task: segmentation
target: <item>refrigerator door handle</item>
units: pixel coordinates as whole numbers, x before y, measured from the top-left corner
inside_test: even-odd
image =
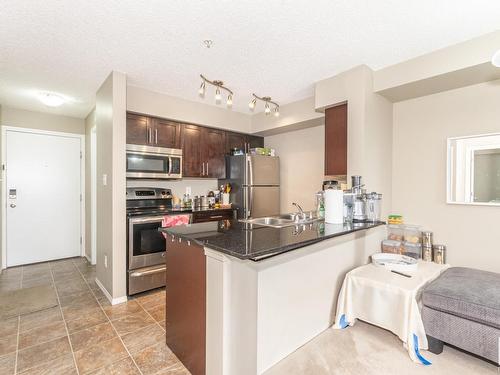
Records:
[[[250,218],[252,213],[253,207],[253,187],[249,186],[250,187],[247,187],[248,200],[247,213],[247,218]]]
[[[247,157],[247,179],[248,179],[247,183],[249,186],[253,185],[253,166],[251,157]]]

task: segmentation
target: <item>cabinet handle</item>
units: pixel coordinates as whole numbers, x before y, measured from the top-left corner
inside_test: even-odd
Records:
[[[151,132],[151,128],[148,128],[148,138],[147,142],[150,143],[152,143],[151,137],[152,138]]]
[[[208,170],[208,162],[206,162],[206,173],[207,177],[209,173]]]
[[[158,131],[156,127],[155,130],[155,144],[158,144]]]
[[[205,174],[205,165],[206,164],[202,163],[202,176],[206,175]]]

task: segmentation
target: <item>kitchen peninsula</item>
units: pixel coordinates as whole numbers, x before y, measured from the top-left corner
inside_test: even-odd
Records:
[[[337,298],[345,273],[367,262],[370,255],[378,250],[386,231],[382,223],[329,224],[317,221],[304,225],[294,225],[277,228],[231,220],[160,229],[167,235],[166,261],[167,267],[167,345],[193,374],[222,375],[230,374],[249,375],[260,374],[333,324]]]

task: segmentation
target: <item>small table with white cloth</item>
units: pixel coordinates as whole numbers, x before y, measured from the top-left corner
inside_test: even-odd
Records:
[[[400,275],[380,266],[369,264],[357,268],[347,273],[338,299],[336,319],[334,328],[341,329],[354,325],[356,318],[391,331],[401,339],[408,350],[409,354],[413,361],[427,365],[431,363],[420,354],[420,349],[428,349],[428,344],[421,316],[421,292],[424,286],[436,279],[450,265],[442,265],[430,262],[419,261],[417,270],[408,274],[411,278]]]

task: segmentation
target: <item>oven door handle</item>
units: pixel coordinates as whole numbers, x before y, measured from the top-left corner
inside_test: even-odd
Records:
[[[130,276],[133,277],[140,277],[148,275],[156,274],[158,273],[165,272],[166,268],[166,266],[161,266],[163,267],[148,270],[142,271],[136,271],[131,273]]]
[[[163,220],[164,216],[152,216],[154,217],[130,218],[130,225],[136,224],[149,223],[160,222]],[[167,215],[168,214],[164,215],[167,216]]]

